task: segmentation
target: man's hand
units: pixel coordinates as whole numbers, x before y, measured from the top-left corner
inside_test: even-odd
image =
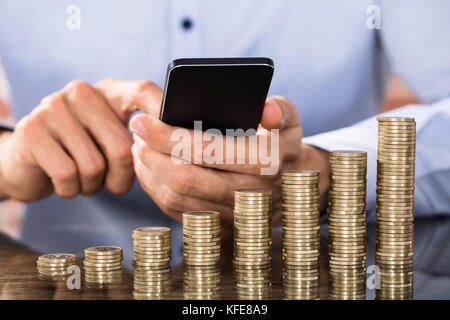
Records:
[[[62,90],[47,97],[28,115],[18,123],[13,133],[0,133],[0,195],[22,201],[32,201],[48,196],[54,191],[62,197],[69,198],[79,194],[91,195],[103,187],[115,194],[123,194],[131,188],[134,179],[133,160],[131,154],[132,139],[127,127],[128,119],[132,112],[139,108],[152,112],[144,106],[155,105],[153,92],[157,86],[148,81],[122,81],[109,79],[92,86],[82,81],[71,82]]]
[[[132,149],[133,153],[135,172],[143,189],[149,194],[165,213],[179,220],[182,212],[196,210],[215,210],[221,212],[222,222],[225,227],[231,227],[233,223],[233,213],[234,190],[241,188],[265,188],[273,191],[273,209],[275,222],[280,219],[281,183],[281,170],[288,169],[304,169],[319,168],[313,163],[305,161],[317,160],[316,156],[310,154],[314,148],[301,145],[302,131],[300,121],[296,107],[287,99],[280,97],[272,97],[267,100],[263,113],[260,130],[258,130],[258,139],[265,139],[270,143],[270,129],[279,129],[279,159],[271,159],[279,162],[278,170],[272,175],[261,175],[261,168],[272,166],[258,158],[257,164],[248,164],[248,149],[245,164],[208,164],[204,162],[200,164],[193,165],[197,150],[192,149],[190,158],[184,157],[184,163],[174,162],[171,156],[173,149],[178,142],[171,139],[172,135],[178,128],[167,125],[151,115],[141,114],[132,119],[130,126],[134,134],[135,143]],[[222,139],[224,147],[229,137],[223,137],[219,136],[215,139]],[[248,139],[248,137],[235,137],[235,147],[240,139]],[[192,141],[194,141],[194,130],[188,130]],[[160,100],[162,96],[161,90],[156,100]],[[204,143],[203,150],[211,143]],[[324,159],[322,154],[319,159]]]

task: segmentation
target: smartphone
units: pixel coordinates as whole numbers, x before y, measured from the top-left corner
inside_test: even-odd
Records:
[[[168,67],[160,116],[161,120],[169,125],[193,129],[195,121],[201,121],[203,131],[210,129],[218,129],[224,135],[232,135],[227,129],[237,130],[241,129],[245,132],[251,128],[256,131],[261,120],[263,110],[273,75],[274,69],[274,62],[268,58],[197,58],[195,59],[177,59],[170,63]]]

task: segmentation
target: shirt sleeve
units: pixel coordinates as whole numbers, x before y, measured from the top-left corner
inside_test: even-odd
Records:
[[[450,53],[450,0],[380,0],[381,12],[381,29],[379,33],[383,50],[393,72],[400,76],[425,105],[411,105],[387,113],[385,115],[415,117],[417,124],[416,173],[415,210],[418,217],[427,215],[450,214]],[[376,203],[377,121],[374,117],[350,127],[305,138],[304,142],[329,151],[333,149],[353,149],[368,151],[367,192],[367,209],[373,213]]]
[[[382,115],[390,116],[414,117],[416,121],[417,134],[416,134],[415,207],[416,217],[431,215],[450,214],[450,98],[431,105],[411,105],[388,112]],[[304,138],[304,142],[328,151],[343,149],[368,151],[367,184],[367,211],[373,213],[368,217],[372,218],[376,202],[376,184],[378,123],[376,116],[349,127]]]

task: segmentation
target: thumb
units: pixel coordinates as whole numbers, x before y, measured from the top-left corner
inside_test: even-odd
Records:
[[[300,126],[300,120],[299,115],[297,109],[293,103],[288,99],[284,97],[280,96],[274,96],[267,99],[264,108],[261,123],[262,126],[267,129],[284,129],[289,127]]]

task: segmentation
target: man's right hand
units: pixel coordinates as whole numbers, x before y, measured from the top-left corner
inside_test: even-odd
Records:
[[[18,123],[14,132],[0,132],[0,197],[7,197],[22,201],[33,201],[46,197],[54,191],[61,197],[70,198],[79,194],[91,195],[103,187],[115,194],[123,194],[131,189],[134,178],[133,164],[131,153],[132,139],[126,125],[132,112],[154,104],[152,92],[154,84],[148,81],[124,81],[109,79],[92,86],[82,81],[71,82],[62,90],[44,98],[38,106]]]

